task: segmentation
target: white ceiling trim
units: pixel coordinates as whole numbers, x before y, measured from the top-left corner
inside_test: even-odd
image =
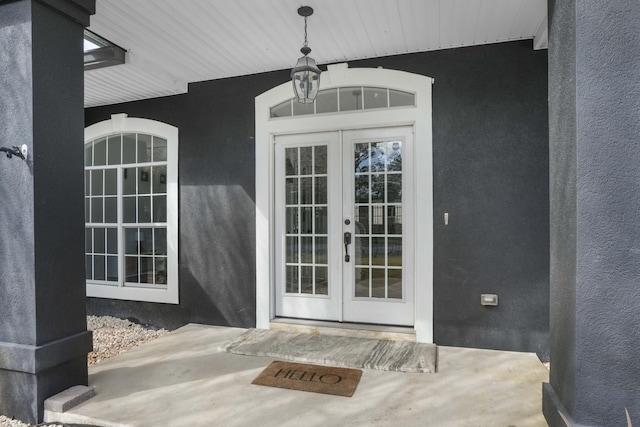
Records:
[[[296,12],[302,3],[314,7],[314,13],[308,20],[309,45],[313,50],[311,54],[319,64],[342,62],[360,59],[527,39],[535,40],[536,48],[545,48],[546,0],[304,0],[225,0],[97,0],[96,15],[92,17],[89,29],[128,51],[128,62],[122,65],[85,72],[85,103],[87,107],[183,93],[187,90],[188,83],[286,69],[294,66],[303,42],[304,21]]]

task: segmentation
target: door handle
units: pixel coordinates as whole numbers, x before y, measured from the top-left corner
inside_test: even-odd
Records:
[[[352,237],[351,232],[345,232],[344,235],[344,240],[343,238],[345,249],[345,262],[350,262],[349,247],[351,243]]]

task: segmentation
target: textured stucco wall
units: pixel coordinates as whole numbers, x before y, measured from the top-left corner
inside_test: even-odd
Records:
[[[80,143],[83,139],[83,83],[82,26],[77,20],[88,21],[87,9],[77,10],[70,2],[63,7],[74,15],[72,19],[47,1],[0,2],[0,147],[28,145],[27,161],[0,155],[0,279],[0,413],[34,423],[42,420],[44,399],[74,385],[87,383],[86,354],[91,350],[91,334],[87,332],[83,259],[84,253],[83,151]],[[91,10],[93,1],[82,1],[85,7]]]
[[[433,93],[435,252],[435,337],[438,344],[536,351],[544,358],[548,353],[548,297],[549,255],[547,72],[545,51],[533,51],[530,41],[370,59],[350,63],[350,67],[384,67],[435,77]],[[253,326],[255,321],[254,113],[254,96],[289,79],[289,70],[189,85],[189,94],[86,110],[86,125],[107,119],[116,112],[163,121],[180,128],[180,306],[89,299],[89,312],[135,317],[142,321],[179,324],[188,321],[239,326]],[[501,306],[489,309],[480,305],[480,293],[498,293]],[[441,221],[444,212],[451,214],[448,228]]]
[[[640,147],[638,138],[640,130],[640,4],[636,1],[599,2],[574,0],[565,2],[551,2],[550,75],[550,105],[552,234],[552,308],[551,389],[546,388],[547,398],[557,397],[577,424],[590,426],[625,425],[624,407],[628,408],[634,422],[640,419],[640,363],[637,353],[640,345],[640,293],[638,283],[640,272]],[[545,412],[550,420],[555,409],[549,400]],[[550,425],[563,425],[554,419]]]

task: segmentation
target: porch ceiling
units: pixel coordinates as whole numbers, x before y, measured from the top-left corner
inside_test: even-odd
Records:
[[[296,9],[303,4],[314,8],[314,13],[308,20],[308,37],[313,57],[321,64],[375,57],[533,38],[532,48],[546,48],[547,0],[186,0],[97,0],[97,12],[91,19],[90,30],[128,50],[125,64],[85,72],[85,107],[117,103],[187,92],[187,83],[291,68],[299,57],[303,39],[304,24]]]

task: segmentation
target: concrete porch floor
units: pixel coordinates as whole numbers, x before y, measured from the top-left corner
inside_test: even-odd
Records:
[[[252,385],[251,381],[274,359],[228,354],[222,350],[225,345],[246,330],[190,324],[160,338],[107,361],[89,368],[89,385],[96,388],[96,396],[65,413],[46,413],[44,420],[105,426],[323,426],[365,426],[508,427],[547,426],[541,412],[541,383],[548,381],[548,371],[534,354],[448,347],[439,347],[438,374],[408,374],[365,369],[355,394],[350,398]]]

